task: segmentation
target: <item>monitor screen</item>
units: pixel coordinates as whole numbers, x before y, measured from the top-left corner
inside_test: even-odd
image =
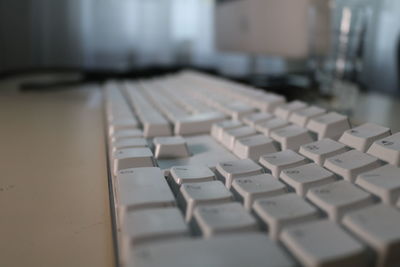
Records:
[[[216,31],[216,44],[218,49],[224,51],[234,51],[279,56],[291,59],[296,59],[307,58],[313,53],[324,53],[329,50],[330,22],[330,14],[329,1],[325,0],[221,0],[217,2],[215,13]]]

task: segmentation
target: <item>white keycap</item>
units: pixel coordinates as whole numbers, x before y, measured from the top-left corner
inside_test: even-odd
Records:
[[[232,202],[233,203],[228,203],[206,206],[200,206],[195,209],[193,216],[200,231],[205,238],[209,238],[218,234],[236,233],[243,232],[253,231],[257,231],[258,227],[257,223],[254,217],[249,214],[243,207],[240,203]]]
[[[287,192],[287,187],[281,182],[276,179],[276,178],[269,174],[261,174],[242,178],[237,178],[233,180],[232,185],[232,190],[237,198],[242,202],[244,206],[247,210],[251,210],[254,201],[259,198],[268,197],[279,195]]]
[[[111,121],[114,119],[118,119],[118,117],[129,118],[131,118],[133,114],[132,113],[122,95],[118,92],[119,96],[117,97],[105,94],[105,108],[108,120]]]
[[[293,187],[297,194],[304,197],[309,189],[313,187],[319,186],[336,181],[335,175],[325,169],[314,163],[304,165],[284,170],[281,172],[280,177],[283,181]]]
[[[371,170],[380,167],[381,165],[378,160],[374,157],[364,153],[354,150],[352,150],[329,158],[324,162],[324,167],[333,172],[339,175],[348,181],[353,182],[355,181],[356,177],[360,174]]]
[[[271,132],[272,131],[289,125],[289,121],[288,123],[286,120],[279,118],[275,118],[264,122],[258,123],[255,125],[256,130],[262,133],[267,136],[269,136]]]
[[[255,127],[256,124],[259,123],[269,120],[273,118],[273,115],[270,113],[262,112],[258,112],[260,113],[254,113],[244,116],[242,119],[244,123],[252,127]]]
[[[112,148],[112,152],[114,152],[121,149],[131,148],[135,148],[146,147],[148,146],[146,139],[142,138],[128,138],[130,139],[126,139],[118,140],[111,144]]]
[[[253,128],[249,126],[244,126],[246,127],[243,127],[227,130],[224,131],[222,137],[222,142],[224,146],[231,150],[233,150],[234,149],[235,141],[239,138],[255,135],[257,134],[257,133],[254,128]]]
[[[199,165],[189,165],[187,166],[175,166],[170,169],[170,173],[169,178],[171,187],[176,194],[179,192],[179,189],[182,184],[189,183],[205,182],[215,180],[215,175],[208,167]]]
[[[111,135],[118,131],[125,130],[133,130],[138,128],[138,123],[136,119],[135,120],[133,116],[129,116],[131,117],[119,118],[113,119],[109,124],[109,135]]]
[[[292,101],[294,102],[286,103],[288,104],[278,106],[274,111],[274,113],[276,116],[281,118],[285,120],[288,120],[289,116],[295,111],[297,111],[303,109],[307,107],[307,104],[301,101]]]
[[[223,180],[228,190],[231,186],[233,179],[247,176],[251,176],[263,173],[262,167],[257,164],[253,161],[249,159],[242,159],[240,160],[224,162],[219,163],[216,167],[221,179]]]
[[[127,212],[124,216],[122,229],[121,231],[124,238],[128,238],[135,245],[143,243],[143,242],[156,241],[164,239],[177,238],[189,235],[187,226],[179,209],[174,207],[168,207],[166,208],[157,208]]]
[[[188,149],[187,144],[184,138],[180,136],[174,136],[172,137],[157,137],[153,139],[153,143],[155,147],[155,156],[157,159],[180,158],[184,158],[190,156],[190,153]]]
[[[328,158],[340,154],[347,152],[349,149],[344,145],[338,142],[332,140],[328,138],[327,138],[311,143],[303,145],[299,148],[299,153],[305,156],[313,161],[322,167],[327,157]]]
[[[114,142],[118,140],[121,140],[129,138],[134,138],[143,137],[143,132],[139,129],[130,129],[128,130],[121,130],[117,131],[112,134],[111,141]]]
[[[129,99],[137,114],[143,127],[143,132],[144,136],[148,138],[152,137],[163,136],[170,136],[172,132],[170,125],[167,119],[154,107],[155,101],[150,102],[148,98],[145,94],[141,89],[142,85],[138,84],[129,83],[125,83],[124,85]],[[146,88],[146,90],[150,88]]]
[[[175,199],[167,183],[163,174],[159,168],[153,167],[147,168],[139,168],[122,170],[117,174],[116,185],[118,200],[118,205],[123,209],[128,210],[134,210],[146,208],[151,208],[173,206],[176,204]]]
[[[350,213],[344,217],[343,224],[359,237],[363,241],[373,248],[377,254],[376,266],[399,266],[400,262],[400,213],[396,208],[383,204],[379,204],[356,211]]]
[[[126,266],[131,267],[204,267],[208,266],[213,267],[237,267],[250,266],[254,267],[262,265],[281,267],[294,267],[298,265],[292,260],[291,256],[282,249],[276,243],[271,241],[265,234],[259,233],[243,233],[231,235],[223,235],[208,239],[193,239],[179,240],[175,242],[162,242],[158,244],[149,244],[132,250],[131,262]]]
[[[358,176],[355,183],[367,191],[379,197],[384,203],[391,204],[395,204],[400,196],[400,168],[399,168],[389,164],[386,165],[368,172],[362,174]]]
[[[125,169],[135,168],[142,167],[153,167],[154,165],[153,152],[148,148],[126,148],[128,149],[123,149],[115,151],[113,155],[114,175],[117,175],[118,172]]]
[[[234,150],[233,150],[235,155],[242,159],[249,158],[253,160],[258,161],[260,156],[266,154],[276,152],[278,151],[278,146],[273,140],[269,138],[264,135],[256,135],[237,139],[235,143]]]
[[[344,180],[336,182],[321,186],[309,189],[307,196],[313,203],[326,212],[331,220],[339,222],[345,213],[352,210],[361,208],[372,204],[373,200],[370,194],[364,191],[350,183]]]
[[[269,94],[264,94],[260,97],[250,100],[251,103],[259,109],[264,112],[273,112],[276,108],[277,107],[284,104],[285,103],[285,99],[283,96],[275,94],[267,93]]]
[[[358,127],[345,131],[338,141],[348,146],[356,149],[362,152],[366,152],[373,142],[380,139],[390,135],[390,129],[385,127],[380,126],[376,124],[371,123],[367,123]]]
[[[371,146],[368,151],[368,154],[372,155],[380,159],[396,166],[400,167],[400,132],[390,136],[374,142]]]
[[[263,221],[267,227],[270,236],[273,240],[277,240],[282,229],[288,226],[304,222],[318,218],[318,210],[310,204],[305,201],[304,199],[293,193],[285,194],[273,197],[259,199],[254,202],[253,208],[258,217]]]
[[[277,152],[264,155],[260,157],[259,163],[266,168],[271,171],[272,175],[277,178],[278,178],[282,170],[285,169],[303,165],[308,163],[306,159],[295,152],[291,150],[285,150],[283,151]]]
[[[137,121],[130,110],[123,108],[121,110],[117,108],[119,104],[113,104],[113,107],[107,107],[107,103],[106,106],[106,117],[108,125],[108,134],[110,135],[117,131],[121,130],[130,129],[137,129],[139,125],[138,121]]]
[[[366,257],[365,248],[361,243],[353,238],[336,224],[326,220],[321,220],[291,227],[281,233],[281,239],[284,244],[296,257],[304,266],[316,267],[335,266],[346,267],[367,266],[368,260]]]
[[[171,129],[169,122],[166,119],[158,117],[158,116],[153,118],[149,115],[148,114],[144,121],[142,116],[143,134],[144,136],[148,138],[160,136],[170,136],[172,132]]]
[[[326,110],[315,106],[311,106],[306,108],[295,111],[290,115],[289,120],[291,122],[302,127],[306,127],[307,124],[310,119],[317,116],[322,115],[326,112]]]
[[[224,130],[226,130],[238,128],[243,126],[243,125],[240,121],[232,120],[227,120],[216,123],[215,122],[212,126],[211,131],[212,138],[213,136],[217,141],[222,142],[222,137]]]
[[[191,183],[183,184],[180,189],[180,193],[178,197],[178,201],[181,206],[185,211],[185,219],[188,223],[192,217],[193,212],[196,206],[200,205],[209,204],[215,204],[229,202],[233,200],[233,195],[227,189],[220,181],[208,181],[210,182],[195,183]]]
[[[350,129],[350,124],[347,117],[334,112],[331,112],[326,114],[315,117],[310,119],[306,126],[306,128],[318,134],[318,140],[325,138],[330,138],[336,140],[342,135],[344,131]]]
[[[248,105],[241,102],[234,102],[228,104],[223,107],[223,110],[233,118],[231,119],[238,120],[240,119],[244,116],[253,113],[255,109],[252,107]]]
[[[175,135],[187,135],[200,134],[209,133],[211,128],[214,123],[225,120],[225,115],[221,113],[217,112],[208,112],[206,113],[199,113],[190,115],[190,116],[178,119],[175,123],[174,130]]]
[[[285,127],[274,130],[270,133],[271,138],[272,138],[281,144],[282,150],[290,149],[294,150],[298,150],[301,145],[310,143],[314,141],[308,131],[308,130],[298,126],[294,125],[290,125]]]

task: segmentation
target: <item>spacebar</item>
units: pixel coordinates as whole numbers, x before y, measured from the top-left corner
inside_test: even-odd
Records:
[[[283,266],[288,267],[296,265],[289,255],[268,238],[265,234],[257,233],[248,233],[244,234],[229,235],[212,238],[214,239],[184,239],[171,242],[160,242],[134,248],[131,252],[131,256],[127,266],[132,267],[185,267],[189,266],[194,267],[202,267],[209,266],[213,267],[258,266]]]

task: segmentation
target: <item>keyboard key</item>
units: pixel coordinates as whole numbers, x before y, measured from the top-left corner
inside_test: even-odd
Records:
[[[398,266],[400,263],[400,231],[399,227],[400,223],[400,213],[396,208],[383,204],[379,204],[356,211],[350,213],[344,217],[343,224],[359,237],[363,241],[373,248],[377,254],[376,266]]]
[[[225,112],[235,120],[239,120],[240,119],[244,116],[250,114],[254,112],[254,108],[248,105],[241,102],[234,102],[223,106],[223,111]]]
[[[175,135],[185,135],[202,134],[209,133],[211,128],[214,123],[225,120],[225,115],[219,112],[205,112],[201,113],[194,114],[180,118],[175,122],[174,127],[174,131]]]
[[[222,139],[222,142],[225,146],[227,148],[232,151],[234,148],[235,143],[237,139],[250,136],[256,135],[257,133],[254,128],[248,126],[244,126],[244,127],[237,128],[225,131],[224,131]]]
[[[287,189],[285,185],[270,174],[261,174],[242,178],[237,178],[233,180],[232,185],[232,190],[237,198],[242,202],[244,206],[247,210],[251,210],[254,201],[259,198],[268,197],[274,196],[286,193]]]
[[[250,100],[251,104],[259,109],[263,112],[270,112],[272,113],[276,108],[277,107],[285,103],[286,101],[284,97],[280,95],[269,93],[265,93],[260,96],[258,96]]]
[[[329,158],[324,162],[324,167],[342,177],[346,180],[351,182],[355,182],[356,177],[360,174],[382,166],[376,158],[364,153],[354,150],[352,150]]]
[[[153,153],[149,148],[145,147],[146,148],[131,148],[123,149],[115,151],[113,155],[114,175],[117,175],[119,171],[126,169],[142,167],[154,167]]]
[[[281,235],[281,240],[304,266],[337,266],[344,267],[367,266],[368,260],[366,257],[365,248],[364,246],[348,234],[336,224],[326,220],[322,220],[294,226],[283,231]]]
[[[162,242],[158,244],[151,244],[142,246],[132,250],[132,256],[128,267],[202,267],[208,266],[217,267],[229,267],[256,266],[265,265],[272,266],[293,267],[297,266],[289,254],[279,247],[276,243],[271,241],[265,234],[259,233],[243,233],[231,235],[223,235],[208,239],[193,239],[179,240],[175,242]]]
[[[143,128],[143,134],[146,138],[162,136],[170,136],[172,132],[169,122],[153,105],[148,99],[139,87],[141,87],[137,84],[129,83],[125,83],[125,87],[127,95],[139,118]]]
[[[182,158],[189,157],[190,153],[188,149],[187,144],[184,138],[180,136],[175,136],[171,137],[157,137],[153,139],[153,143],[155,147],[155,157],[158,159]]]
[[[106,105],[106,117],[108,125],[108,135],[110,136],[117,131],[124,130],[138,129],[139,128],[139,124],[138,122],[130,110],[123,108],[120,111],[117,103],[116,106],[107,108],[107,103]]]
[[[293,187],[297,194],[304,197],[309,189],[313,187],[319,186],[336,181],[335,175],[314,163],[304,165],[284,170],[281,172],[280,177],[284,182]]]
[[[330,138],[336,141],[342,135],[344,131],[350,129],[351,127],[347,117],[339,114],[335,112],[331,112],[326,114],[315,117],[310,119],[306,126],[306,128],[318,134],[318,140],[325,138]]]
[[[256,130],[262,133],[267,136],[270,136],[270,133],[274,130],[284,127],[289,125],[289,122],[280,118],[275,118],[264,122],[258,123],[255,125]]]
[[[358,176],[355,183],[367,191],[379,197],[384,203],[389,204],[395,204],[400,196],[400,168],[399,168],[389,164],[373,170],[362,174]]]
[[[169,207],[165,208],[158,208],[128,212],[124,215],[122,231],[121,231],[124,238],[128,238],[134,245],[141,244],[145,242],[162,240],[163,239],[177,238],[190,235],[189,234],[188,228],[179,209],[174,207]]]
[[[302,127],[306,127],[307,124],[310,119],[317,116],[322,115],[326,112],[326,110],[315,106],[311,106],[306,108],[295,111],[290,115],[289,120],[291,122],[297,125]]]
[[[292,101],[292,102],[282,105],[278,106],[274,111],[274,113],[276,116],[285,120],[288,120],[290,115],[294,112],[305,108],[307,107],[307,104],[301,101]]]
[[[129,139],[125,139],[119,140],[116,141],[111,144],[112,148],[112,152],[114,152],[121,149],[134,148],[141,148],[149,146],[145,138],[129,138]]]
[[[338,141],[348,146],[356,149],[362,152],[366,152],[373,142],[380,139],[390,135],[390,129],[385,127],[380,126],[372,123],[367,123],[358,127],[345,131]]]
[[[285,194],[273,197],[259,199],[254,202],[253,208],[258,217],[266,224],[270,237],[274,240],[278,240],[281,230],[286,227],[294,224],[301,223],[318,218],[318,210],[310,204],[305,201],[304,199],[293,193]]]
[[[172,133],[170,125],[168,121],[162,117],[159,117],[158,115],[154,117],[150,114],[146,115],[142,115],[141,117],[141,121],[143,126],[143,132],[145,137],[148,138],[162,136],[170,136]]]
[[[338,142],[332,140],[328,138],[327,138],[311,143],[303,145],[299,148],[299,153],[305,156],[313,161],[322,167],[327,157],[328,158],[340,154],[347,152],[349,149],[344,145]]]
[[[178,194],[181,185],[187,183],[191,183],[204,182],[211,181],[215,179],[215,175],[208,167],[204,166],[187,165],[189,166],[175,166],[170,169],[170,173],[169,178],[170,184],[175,194]]]
[[[286,150],[277,152],[264,155],[260,157],[259,163],[264,167],[271,171],[272,175],[277,178],[278,178],[282,170],[306,164],[308,163],[306,159],[295,152],[291,150]]]
[[[233,202],[231,203],[227,203],[215,205],[205,206],[200,206],[196,208],[194,212],[193,217],[199,230],[205,238],[209,238],[218,234],[237,233],[242,232],[253,231],[257,231],[258,227],[257,223],[254,217],[249,214],[243,207],[240,203]]]
[[[251,104],[259,109],[264,112],[273,112],[276,108],[277,107],[285,103],[285,98],[282,96],[275,94],[267,93],[252,99],[250,101]]]
[[[117,142],[115,141],[120,140],[131,138],[134,138],[143,137],[143,132],[139,129],[131,129],[127,130],[121,130],[114,132],[111,138],[112,143],[113,142]]]
[[[211,170],[210,168],[205,166],[199,165],[188,165],[186,166],[175,166],[171,167],[170,172],[171,177],[173,178],[175,183],[181,185],[185,183],[191,183],[211,181],[215,179],[215,175]]]
[[[211,134],[217,141],[222,142],[222,136],[224,131],[227,130],[238,128],[243,126],[243,125],[240,121],[232,120],[227,120],[223,121],[216,123],[213,124],[211,130]]]
[[[264,135],[256,135],[237,139],[235,143],[234,150],[233,150],[235,155],[242,159],[249,158],[253,160],[258,161],[261,155],[276,152],[278,151],[278,146],[273,140],[269,138]]]
[[[227,188],[230,189],[233,179],[242,177],[255,175],[263,173],[262,167],[257,164],[249,159],[244,159],[240,160],[219,163],[216,167],[216,169],[220,175],[220,177],[224,182]]]
[[[252,127],[255,127],[256,123],[260,123],[271,119],[275,117],[272,114],[264,112],[260,112],[258,113],[254,113],[244,116],[242,119],[244,123]]]
[[[130,117],[116,118],[111,120],[109,124],[109,134],[110,136],[119,131],[128,130],[134,130],[138,128],[138,123],[136,119],[132,116],[128,116]]]
[[[330,219],[334,221],[339,222],[345,213],[352,210],[361,208],[372,204],[373,200],[370,194],[365,192],[359,188],[348,182],[344,180],[332,183],[322,186],[310,189],[306,196],[310,200],[316,205],[327,213]]]
[[[163,174],[159,168],[153,167],[148,168],[142,168],[128,169],[120,171],[117,176],[116,189],[118,198],[117,203],[119,207],[128,211],[147,208],[152,208],[172,206],[176,205],[175,199],[167,183]]]
[[[374,142],[371,146],[368,151],[368,154],[372,155],[380,159],[396,166],[400,167],[400,132],[395,134]]]
[[[291,125],[285,127],[274,130],[270,133],[271,138],[272,138],[281,144],[282,150],[290,149],[294,150],[298,150],[301,145],[310,143],[314,141],[311,136],[307,130],[301,127],[295,125]]]
[[[178,196],[178,201],[181,206],[185,211],[185,219],[188,223],[192,217],[195,207],[199,205],[210,204],[216,204],[228,202],[232,201],[233,197],[232,193],[228,191],[226,187],[219,181],[208,181],[210,182],[195,183],[191,183],[183,184],[180,189],[180,193]]]

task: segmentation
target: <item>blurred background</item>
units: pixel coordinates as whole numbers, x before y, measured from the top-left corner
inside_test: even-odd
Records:
[[[223,74],[239,77],[254,74],[264,74],[268,76],[284,75],[293,70],[283,57],[272,54],[263,54],[260,48],[256,56],[249,51],[229,51],[230,49],[218,49],[216,34],[216,25],[218,9],[226,9],[227,5],[236,6],[240,2],[249,3],[258,1],[174,0],[65,0],[61,1],[43,0],[0,0],[0,72],[28,70],[43,68],[69,68],[90,71],[126,71],[151,67],[171,67],[190,66],[213,69]],[[332,15],[332,56],[346,61],[341,74],[348,79],[357,81],[371,90],[379,90],[394,94],[399,93],[400,23],[400,0],[319,0],[330,4]],[[348,38],[345,49],[340,43],[343,38]],[[295,71],[303,71],[301,64],[296,66]],[[348,23],[349,29],[343,29],[343,23]],[[241,16],[237,12],[231,16]],[[261,17],[259,25],[262,26],[263,22]],[[242,9],[248,8],[244,3]]]
[[[343,112],[354,113],[354,103],[365,97],[367,106],[373,104],[384,109],[390,104],[388,98],[397,98],[400,94],[400,0],[138,0],[0,0],[0,79],[10,87],[18,76],[18,89],[35,89],[73,82],[100,81],[110,78],[135,78],[169,73],[185,68],[195,68],[281,93],[288,97],[319,101]],[[362,109],[361,113],[369,112]]]

